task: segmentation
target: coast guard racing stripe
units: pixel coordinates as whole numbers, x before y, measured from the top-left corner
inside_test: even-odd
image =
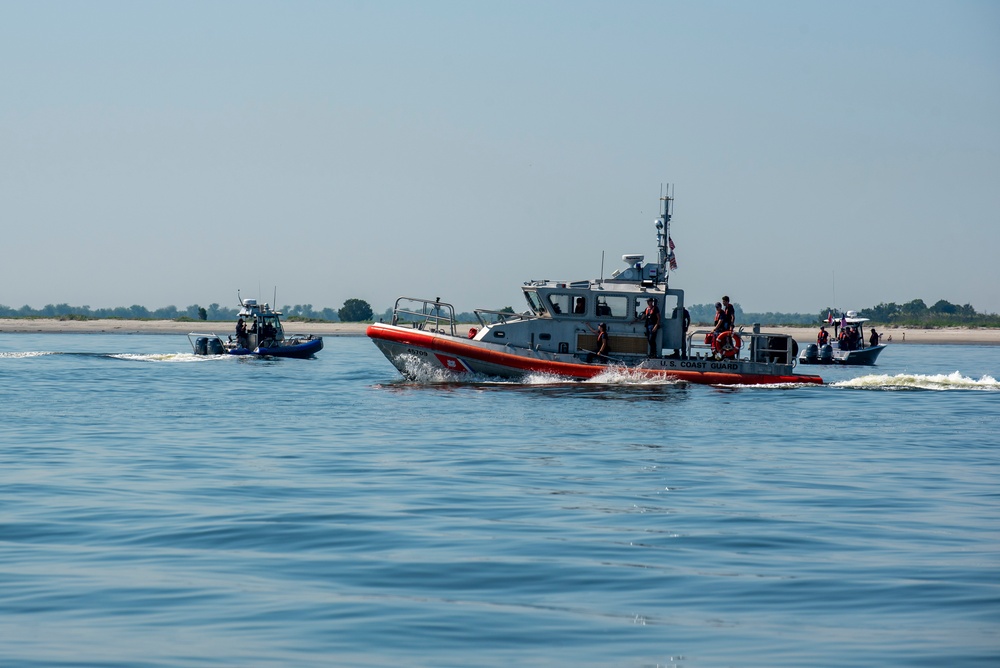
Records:
[[[464,361],[457,357],[435,352],[434,354],[443,366],[450,371],[457,373],[465,373],[473,371]]]

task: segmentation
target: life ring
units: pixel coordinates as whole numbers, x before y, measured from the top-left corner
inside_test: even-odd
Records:
[[[715,339],[712,346],[714,352],[718,353],[724,358],[732,359],[738,356],[742,343],[741,337],[737,334],[731,331],[726,331],[719,334]]]

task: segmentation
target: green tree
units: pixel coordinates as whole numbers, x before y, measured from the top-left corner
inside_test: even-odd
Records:
[[[203,307],[198,307],[198,318],[203,321],[206,321],[208,316],[207,310]]]
[[[927,311],[927,307],[924,301],[918,298],[904,304],[900,307],[903,314],[910,316],[920,316],[925,315]]]
[[[956,314],[959,307],[945,300],[940,300],[932,305],[929,310],[933,313],[940,314]]]
[[[371,320],[373,316],[373,312],[371,306],[365,301],[360,299],[352,298],[345,301],[344,306],[338,310],[338,317],[343,322],[358,322]]]

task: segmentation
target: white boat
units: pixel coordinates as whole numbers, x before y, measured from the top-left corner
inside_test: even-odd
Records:
[[[838,320],[831,317],[828,323],[839,322],[840,334],[831,342],[824,345],[810,344],[803,348],[799,356],[800,363],[811,364],[874,365],[880,353],[886,348],[888,344],[879,344],[866,347],[863,324],[870,319],[858,316],[856,311],[850,310]]]
[[[590,379],[610,371],[625,371],[645,377],[678,379],[686,382],[718,384],[823,383],[819,376],[795,373],[797,345],[790,335],[763,333],[756,324],[751,331],[727,332],[714,343],[706,340],[707,330],[689,332],[685,328],[684,290],[669,288],[670,271],[675,269],[669,229],[672,212],[672,196],[662,197],[662,214],[655,220],[658,261],[645,263],[643,254],[622,255],[627,266],[608,278],[576,281],[531,280],[521,286],[528,309],[520,314],[476,309],[477,326],[459,327],[453,305],[436,299],[401,297],[395,302],[391,322],[371,324],[366,333],[403,376],[419,376],[419,366],[514,379],[536,372],[571,379]],[[649,299],[659,309],[661,326],[648,340],[642,313]],[[605,323],[610,345],[604,355],[596,355],[598,324]]]
[[[188,338],[196,355],[251,355],[263,357],[286,357],[302,359],[312,357],[323,348],[322,337],[306,336],[286,336],[281,320],[282,313],[271,309],[268,303],[258,304],[257,299],[241,299],[241,309],[238,317],[245,322],[245,334],[230,335],[225,339],[214,333],[209,334],[192,332],[188,334]]]

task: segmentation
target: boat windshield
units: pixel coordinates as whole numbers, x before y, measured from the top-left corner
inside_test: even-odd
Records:
[[[524,291],[525,297],[533,313],[538,315],[542,315],[546,313],[546,311],[542,304],[541,300],[536,291]]]
[[[279,317],[266,315],[262,317],[263,333],[267,338],[274,338],[279,340],[283,338],[283,332],[281,323]]]

